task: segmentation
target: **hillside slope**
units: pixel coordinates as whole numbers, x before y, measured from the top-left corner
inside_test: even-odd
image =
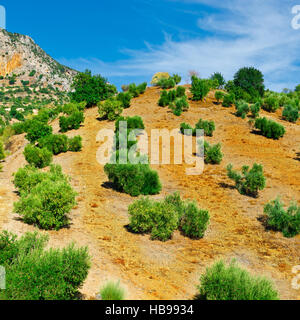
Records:
[[[213,138],[207,138],[210,143],[221,142],[225,160],[219,166],[207,165],[203,174],[199,176],[185,176],[186,164],[153,166],[158,172],[163,185],[163,193],[152,198],[161,199],[167,194],[179,190],[184,198],[196,199],[200,207],[208,209],[211,215],[211,222],[205,237],[200,240],[190,240],[176,231],[172,240],[165,242],[151,241],[148,235],[144,236],[130,233],[125,226],[129,223],[127,208],[135,199],[110,189],[102,166],[96,161],[96,153],[101,144],[95,140],[100,129],[114,127],[114,122],[98,121],[97,108],[87,110],[85,124],[77,131],[68,134],[83,136],[83,150],[79,153],[67,153],[55,157],[55,163],[61,164],[65,173],[71,175],[74,188],[79,192],[78,205],[71,213],[72,222],[69,229],[50,232],[50,245],[61,247],[73,241],[89,247],[93,262],[91,271],[82,290],[87,299],[94,298],[100,287],[107,279],[120,280],[127,290],[129,299],[193,299],[201,273],[216,260],[222,258],[228,261],[235,257],[240,264],[254,274],[266,276],[273,279],[282,299],[300,299],[300,292],[291,287],[292,267],[300,264],[300,236],[290,239],[284,238],[281,233],[266,230],[258,218],[262,215],[264,204],[280,195],[286,203],[291,200],[299,200],[300,190],[300,181],[299,160],[297,156],[300,145],[300,126],[280,120],[279,114],[270,114],[262,111],[263,115],[275,119],[286,127],[287,134],[277,142],[252,133],[248,121],[235,117],[233,108],[225,108],[215,104],[212,92],[205,102],[191,102],[190,110],[179,117],[174,116],[167,108],[157,107],[160,89],[150,87],[142,97],[134,99],[131,108],[124,111],[124,115],[139,115],[143,118],[148,134],[152,128],[162,128],[175,129],[183,122],[194,124],[201,118],[216,121],[216,130]],[[12,155],[6,159],[3,171],[0,175],[0,229],[9,230],[20,234],[36,228],[24,224],[12,211],[13,201],[17,200],[12,183],[12,173],[25,164],[22,151],[26,143],[23,136],[12,138]],[[236,169],[246,164],[251,165],[255,162],[263,164],[268,187],[255,199],[240,195],[226,175],[226,165],[231,162]],[[58,130],[57,121],[53,127]]]
[[[78,72],[60,64],[52,58],[44,51],[28,36],[15,33],[11,33],[3,29],[0,29],[0,76],[12,75],[13,73],[22,76],[21,79],[25,81],[31,79],[39,80],[47,85],[52,85],[59,84],[60,89],[64,91],[68,91],[72,82],[73,77]],[[30,77],[31,71],[33,75]]]

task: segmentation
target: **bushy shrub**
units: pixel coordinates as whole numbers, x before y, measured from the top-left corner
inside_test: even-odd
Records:
[[[84,100],[83,102],[77,103],[69,103],[64,105],[61,110],[62,112],[68,115],[72,115],[74,113],[78,111],[79,111],[83,112],[87,104]]]
[[[159,106],[164,107],[165,107],[169,105],[169,96],[167,91],[165,90],[164,89],[161,93],[160,100],[159,98],[158,104]]]
[[[215,127],[215,123],[212,121],[207,121],[200,119],[197,123],[195,127],[195,130],[204,130],[204,132],[205,136],[209,136],[212,137],[214,132],[216,128]]]
[[[113,121],[117,119],[122,113],[123,109],[122,106],[122,102],[119,101],[115,99],[111,98],[103,102],[101,102],[98,104],[98,108],[99,116],[104,119],[108,119],[109,121]]]
[[[87,70],[83,73],[79,73],[75,76],[73,81],[72,88],[74,91],[70,93],[71,100],[79,103],[83,101],[87,103],[86,107],[89,108],[95,106],[100,101],[102,101],[114,96],[117,91],[116,87],[112,85],[108,84],[107,79],[106,79],[99,75],[92,76],[91,71]]]
[[[74,152],[78,152],[82,150],[82,137],[80,136],[75,136],[75,137],[68,139],[68,151]]]
[[[260,118],[256,119],[255,124],[255,128],[259,130],[260,130],[261,134],[266,137],[272,139],[279,139],[279,138],[284,136],[285,132],[285,128],[280,124],[272,120],[269,120],[264,117],[265,118]]]
[[[184,96],[180,98],[176,98],[176,100],[172,103],[171,103],[169,107],[172,111],[174,115],[179,116],[181,115],[183,111],[187,111],[189,109],[189,105],[186,96]]]
[[[34,119],[29,122],[28,127],[26,131],[27,132],[26,139],[32,143],[33,143],[42,138],[51,134],[52,134],[52,127],[44,123]]]
[[[227,267],[223,261],[219,261],[212,266],[206,269],[206,272],[200,277],[200,284],[198,287],[199,292],[198,299],[215,300],[279,300],[278,293],[271,282],[265,278],[253,276],[246,271],[240,268],[234,260]]]
[[[61,153],[64,153],[68,151],[68,137],[65,135],[55,134],[57,135],[50,135],[39,140],[38,147],[44,149],[42,148],[47,148],[52,154],[57,155]]]
[[[12,125],[12,129],[14,130],[15,135],[19,135],[25,133],[26,131],[26,126],[25,122],[17,122]]]
[[[136,98],[137,97],[145,92],[147,87],[147,83],[145,82],[137,86],[135,83],[130,84],[128,88],[128,92],[130,93],[132,97]]]
[[[179,97],[184,97],[186,94],[185,95],[186,91],[185,87],[181,86],[178,86],[176,89],[176,97],[181,98]]]
[[[54,181],[46,179],[35,186],[28,195],[22,195],[20,200],[14,204],[14,210],[23,217],[25,223],[36,225],[43,229],[48,230],[53,229],[57,230],[68,225],[69,221],[68,217],[66,215],[76,205],[75,198],[76,194],[68,182],[64,180],[58,181]]]
[[[269,203],[265,206],[264,211],[268,218],[267,222],[268,226],[282,232],[285,237],[294,237],[300,233],[300,207],[296,203],[292,203],[287,210],[284,209],[284,205],[279,198]]]
[[[202,100],[206,97],[210,90],[210,87],[208,81],[205,79],[200,79],[195,76],[192,76],[192,83],[191,92],[193,95],[193,100],[196,101]]]
[[[238,117],[242,117],[240,118],[245,119],[250,110],[248,103],[247,103],[243,101],[239,101],[236,105],[236,116]]]
[[[217,81],[217,87],[218,89],[222,89],[224,86],[226,82],[222,74],[218,72],[215,72],[211,77],[210,79],[213,80]]]
[[[263,109],[269,112],[275,112],[279,107],[279,102],[276,96],[272,95],[271,95],[264,99],[263,104]]]
[[[219,101],[223,99],[224,95],[225,94],[221,91],[216,91],[215,94],[215,98],[219,104]]]
[[[283,118],[290,122],[296,123],[299,118],[299,112],[298,107],[291,105],[287,105],[286,107],[285,105],[282,115]]]
[[[221,151],[221,144],[217,144],[212,146],[207,142],[204,142],[204,160],[206,164],[220,164],[223,158],[223,155]],[[201,146],[202,142],[203,141],[198,141],[199,145]]]
[[[168,97],[169,103],[174,102],[176,99],[176,90],[170,90],[168,93]]]
[[[181,82],[182,79],[181,76],[177,74],[173,74],[173,76],[172,77],[175,82],[176,86],[177,85]]]
[[[226,94],[223,99],[222,105],[225,107],[231,107],[235,102],[235,95],[232,93],[228,94]]]
[[[258,70],[252,67],[249,68],[245,67],[246,68],[242,68],[235,74],[234,79],[234,84],[235,86],[240,88],[248,93],[251,97],[255,98],[259,97],[263,97],[264,93],[265,86],[264,85],[264,78],[262,73]]]
[[[162,88],[163,89],[168,89],[173,88],[177,85],[176,84],[175,80],[171,77],[169,78],[162,78],[158,80],[157,85],[158,86]]]
[[[117,133],[120,129],[120,122],[126,122],[127,124],[127,128],[128,130],[137,129],[141,129],[141,130],[145,129],[145,124],[144,126],[143,119],[139,116],[135,116],[131,117],[119,117],[116,122],[115,125],[115,132]]]
[[[132,96],[131,95],[129,92],[123,93],[125,92],[122,92],[117,95],[116,99],[122,103],[122,108],[126,109],[130,107],[131,103]]]
[[[61,132],[66,132],[70,130],[77,130],[81,127],[80,126],[84,121],[84,113],[79,111],[76,111],[67,117],[63,116],[59,118],[59,123]]]
[[[184,212],[181,218],[180,227],[183,233],[187,236],[193,239],[198,239],[203,238],[204,235],[208,225],[210,217],[208,211],[199,209],[196,203],[194,202],[190,202],[186,204],[184,208]]]
[[[194,130],[191,125],[184,123],[183,122],[180,126],[180,130],[182,134],[187,135],[193,135],[194,131]]]
[[[0,141],[0,161],[4,159],[5,159],[5,154],[4,147],[2,141]]]
[[[258,195],[258,191],[264,189],[266,185],[266,180],[263,173],[263,169],[262,165],[259,165],[255,163],[251,169],[247,166],[242,166],[242,175],[236,171],[232,170],[233,168],[232,164],[227,165],[227,174],[230,179],[235,181],[236,185],[236,189],[242,194],[257,197]]]
[[[105,172],[108,176],[109,180],[117,191],[124,192],[132,196],[145,195],[149,195],[158,194],[161,190],[161,184],[157,172],[152,170],[148,164],[106,164],[104,168]]]
[[[46,148],[39,148],[30,144],[25,147],[24,154],[26,160],[29,164],[34,166],[38,168],[45,168],[45,167],[49,166],[52,161],[53,155],[51,151],[50,151]]]
[[[6,290],[0,290],[0,300],[68,300],[77,299],[79,294],[78,290],[82,285],[87,276],[90,265],[90,259],[87,248],[77,248],[73,245],[60,249],[55,249],[45,250],[48,240],[47,236],[36,233],[27,233],[19,239],[13,234],[4,231],[0,235],[0,263],[6,268]]]
[[[169,73],[165,72],[159,72],[155,74],[154,74],[153,78],[152,76],[151,84],[155,86],[157,86],[159,81],[163,78],[167,79],[171,77],[170,76]]]
[[[261,108],[261,103],[259,102],[256,103],[251,105],[250,109],[251,111],[252,116],[255,118],[259,117],[259,115]]]
[[[125,299],[125,293],[124,289],[120,287],[120,283],[118,282],[116,283],[112,282],[108,282],[107,284],[100,289],[100,295],[102,300],[105,301],[111,301],[109,300],[116,301],[120,301]]]

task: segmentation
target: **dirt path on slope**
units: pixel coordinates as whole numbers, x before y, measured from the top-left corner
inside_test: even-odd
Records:
[[[160,91],[151,87],[142,97],[135,99],[131,108],[124,111],[124,115],[139,115],[143,117],[147,131],[154,128],[179,128],[180,123],[185,122],[193,125],[201,118],[215,121],[217,129],[213,138],[208,138],[209,142],[216,143],[221,141],[224,159],[220,166],[206,166],[203,174],[199,176],[189,176],[185,174],[186,165],[164,165],[152,167],[159,172],[163,187],[162,193],[152,198],[160,199],[170,192],[180,191],[183,197],[197,200],[200,207],[209,209],[211,216],[211,223],[204,239],[194,241],[184,237],[176,231],[172,240],[165,243],[150,240],[148,236],[135,235],[127,231],[126,226],[129,222],[127,208],[135,199],[110,189],[105,185],[107,178],[101,165],[96,161],[96,152],[100,145],[96,140],[97,132],[103,128],[113,128],[115,124],[97,120],[97,108],[86,110],[86,120],[83,128],[69,135],[80,134],[83,138],[83,150],[79,153],[68,153],[55,157],[55,163],[61,164],[65,173],[72,177],[72,184],[78,192],[78,205],[71,213],[72,224],[69,229],[64,229],[58,232],[50,232],[50,245],[61,247],[75,240],[80,245],[88,245],[92,259],[92,268],[82,290],[87,298],[94,297],[101,285],[107,280],[120,280],[127,290],[129,299],[191,299],[196,292],[195,287],[198,283],[200,275],[208,265],[220,257],[229,260],[235,257],[243,267],[256,274],[268,276],[274,280],[282,299],[300,299],[300,292],[292,289],[291,281],[294,276],[291,272],[292,267],[299,264],[300,236],[288,240],[279,233],[267,232],[257,219],[262,214],[264,204],[280,195],[285,202],[293,199],[299,200],[300,186],[299,161],[295,160],[296,152],[300,145],[300,136],[299,125],[282,122],[287,129],[287,134],[278,142],[253,134],[246,120],[234,117],[233,110],[214,105],[209,97],[205,103],[191,103],[191,109],[180,117],[176,117],[166,109],[156,106]],[[21,234],[36,228],[22,224],[12,212],[12,204],[17,198],[11,180],[11,174],[26,163],[22,155],[22,137],[13,143],[21,148],[7,159],[4,172],[0,174],[0,228]],[[246,164],[252,165],[255,161],[264,165],[268,185],[257,200],[241,195],[231,187],[233,183],[226,178],[226,165],[231,162],[237,169]]]

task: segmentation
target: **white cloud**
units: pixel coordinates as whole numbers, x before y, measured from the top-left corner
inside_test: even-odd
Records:
[[[187,40],[175,41],[170,37],[166,36],[163,44],[159,46],[147,45],[145,50],[129,50],[123,51],[129,58],[113,63],[106,63],[97,59],[76,59],[72,61],[60,60],[64,63],[80,69],[89,68],[110,78],[115,77],[149,77],[154,73],[158,71],[178,72],[185,77],[189,70],[197,70],[204,77],[208,76],[215,71],[221,71],[227,79],[231,79],[236,71],[242,66],[253,66],[261,69],[265,76],[267,85],[275,90],[280,90],[285,87],[293,88],[299,82],[298,77],[300,69],[296,64],[299,55],[300,43],[300,30],[293,30],[291,26],[292,15],[291,10],[294,4],[290,1],[268,0],[254,0],[250,1],[238,0],[219,1],[213,0],[182,0],[180,2],[204,4],[218,9],[215,14],[199,17],[197,23],[198,27],[209,32],[208,36],[202,37],[196,37]]]

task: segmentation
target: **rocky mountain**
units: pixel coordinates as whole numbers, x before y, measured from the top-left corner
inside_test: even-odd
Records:
[[[72,80],[77,71],[71,69],[60,64],[51,57],[34,42],[33,39],[28,36],[15,33],[11,33],[3,29],[0,29],[0,76],[4,77],[7,76],[17,75],[18,78],[24,80],[38,81],[45,86],[49,85],[54,86],[63,91],[69,91]]]

